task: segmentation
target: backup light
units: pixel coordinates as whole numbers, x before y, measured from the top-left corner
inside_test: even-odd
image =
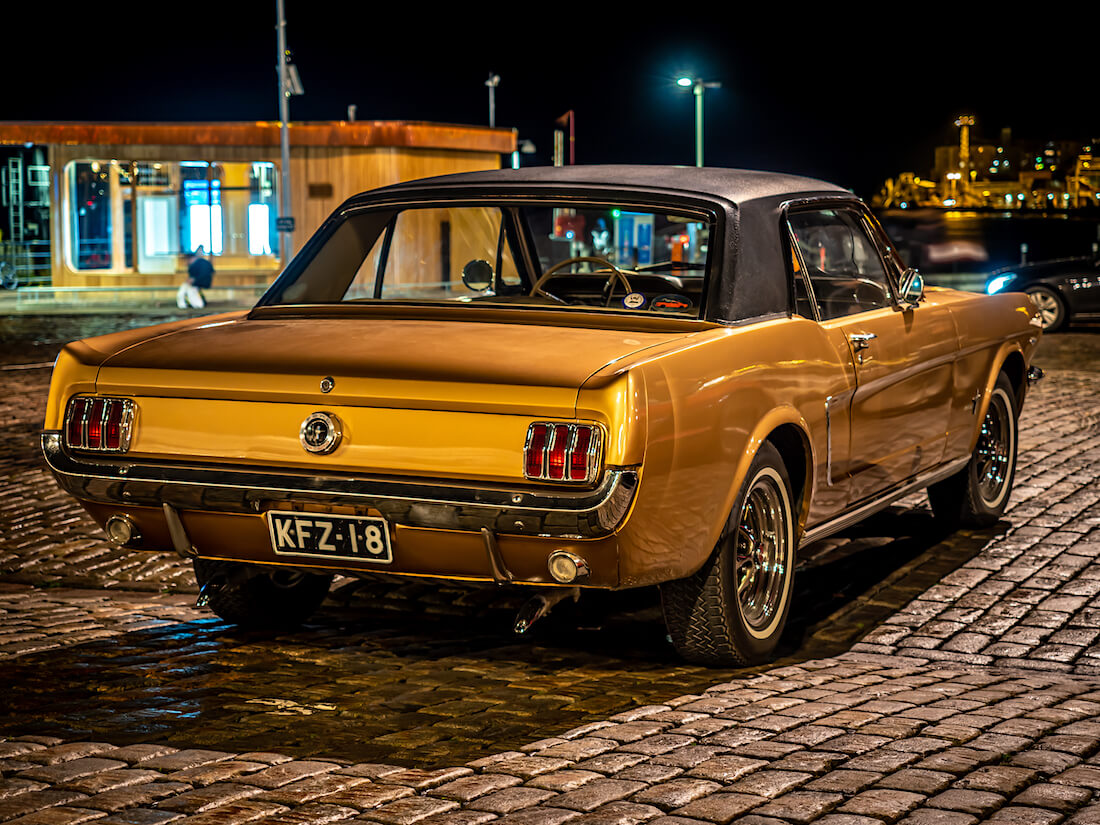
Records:
[[[596,425],[582,424],[544,423],[539,422],[529,426],[524,452],[524,474],[527,479],[572,482],[590,482],[594,480],[599,469],[601,457],[602,432]]]
[[[554,579],[559,582],[565,584],[587,579],[590,573],[589,564],[582,558],[565,550],[557,550],[548,557],[548,569]]]
[[[105,531],[112,542],[120,546],[126,546],[136,542],[140,539],[140,532],[134,523],[126,516],[116,514],[107,519],[105,526]]]
[[[74,449],[107,452],[124,452],[129,449],[135,405],[131,399],[79,396],[70,400],[66,413],[64,425],[65,445]]]

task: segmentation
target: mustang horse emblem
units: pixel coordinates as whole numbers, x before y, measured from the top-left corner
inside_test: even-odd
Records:
[[[339,420],[335,415],[325,412],[314,412],[304,420],[301,426],[299,436],[303,447],[309,452],[317,454],[327,454],[333,452],[341,442],[342,434]]]

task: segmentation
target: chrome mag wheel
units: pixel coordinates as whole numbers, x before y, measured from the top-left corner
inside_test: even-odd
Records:
[[[1010,475],[1014,440],[1014,420],[1004,391],[998,388],[993,394],[980,432],[975,454],[978,493],[983,503],[990,507],[996,507],[1005,495],[1007,482]]]
[[[688,577],[661,584],[662,603],[670,639],[680,654],[691,661],[723,667],[755,665],[767,660],[778,645],[790,607],[793,589],[796,516],[797,507],[783,458],[773,444],[764,442],[753,460],[721,536],[710,556],[698,571]]]
[[[1013,483],[1017,450],[1017,422],[1016,391],[1006,373],[1001,372],[990,395],[988,406],[977,435],[975,448],[966,466],[954,474],[928,487],[929,501],[936,518],[952,529],[959,526],[984,528],[994,525],[1006,510]]]
[[[786,499],[780,487],[781,481],[769,474],[760,474],[745,499],[737,528],[735,552],[735,580],[738,600],[742,616],[750,631],[761,632],[771,625],[783,600],[790,554],[788,543],[789,531],[788,519],[789,515]]]

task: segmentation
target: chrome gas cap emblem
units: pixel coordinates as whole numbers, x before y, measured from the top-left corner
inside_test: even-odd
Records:
[[[311,414],[303,422],[300,429],[300,441],[306,451],[317,454],[327,454],[333,452],[338,446],[342,437],[342,429],[339,419],[334,415],[327,412],[319,411]]]

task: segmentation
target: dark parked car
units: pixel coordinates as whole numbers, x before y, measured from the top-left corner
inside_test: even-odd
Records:
[[[1038,262],[1002,268],[992,272],[985,291],[990,294],[1007,291],[1025,292],[1031,296],[1039,311],[1044,330],[1050,332],[1058,330],[1071,320],[1087,318],[1100,318],[1100,257],[1075,257]]]

